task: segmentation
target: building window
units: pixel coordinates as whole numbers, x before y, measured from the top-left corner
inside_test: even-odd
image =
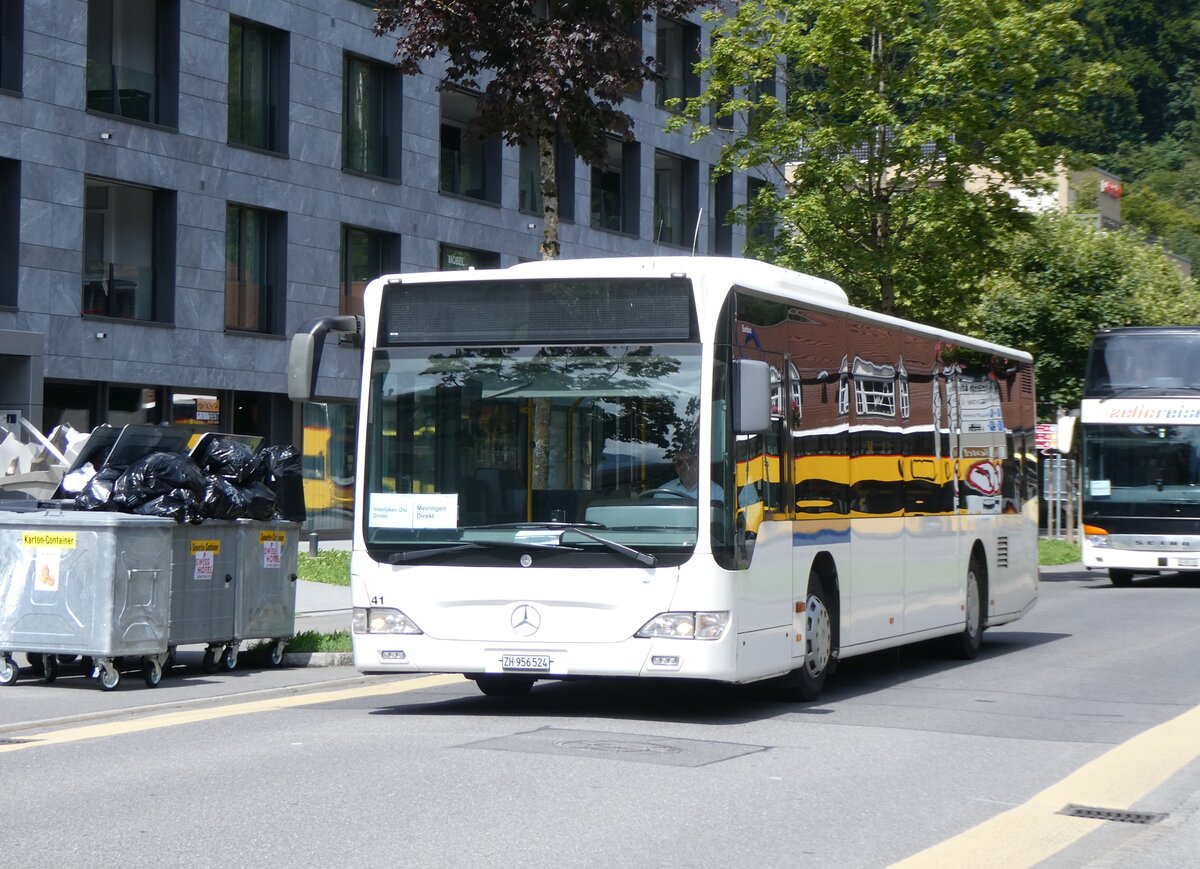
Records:
[[[440,190],[444,193],[456,194],[487,202],[500,203],[500,182],[501,142],[498,137],[481,138],[468,129],[476,110],[476,97],[460,91],[450,90],[442,93],[440,140],[441,145],[440,164]]]
[[[132,319],[165,321],[171,318],[170,300],[173,296],[174,265],[175,195],[171,192],[117,183],[102,179],[85,178],[84,259],[82,314]]]
[[[378,276],[398,271],[400,266],[399,255],[399,236],[392,234],[347,225],[343,225],[341,243],[341,287],[339,309],[341,314],[363,315],[363,293],[368,282]]]
[[[174,126],[176,121],[179,29],[178,0],[89,0],[87,7],[87,109],[133,120]]]
[[[227,329],[276,334],[282,327],[282,305],[284,278],[283,254],[286,243],[285,217],[279,213],[238,205],[228,205],[227,210],[225,280],[225,325]]]
[[[763,110],[754,108],[760,104],[764,98],[774,99],[777,95],[776,78],[773,76],[767,79],[754,81],[749,88],[748,98],[751,105],[748,115],[747,125],[750,129],[754,129],[760,124],[763,117]]]
[[[13,160],[0,158],[0,306],[16,307],[18,303],[18,293],[21,192],[20,175],[20,162]]]
[[[640,152],[638,143],[609,139],[605,161],[592,166],[591,201],[591,226],[636,235],[639,231],[637,214],[639,202],[638,189],[640,182]]]
[[[500,264],[500,253],[446,245],[442,244],[439,250],[439,269],[443,271],[458,270],[499,268]]]
[[[729,220],[729,215],[733,208],[733,176],[728,173],[717,175],[710,168],[709,191],[709,252],[714,255],[731,256],[733,251],[733,228]]]
[[[747,180],[747,216],[746,235],[747,247],[757,244],[768,244],[774,240],[774,227],[773,222],[769,216],[769,204],[760,202],[760,197],[770,186],[767,181],[750,177]]]
[[[14,2],[7,0],[0,3],[0,89],[18,92],[22,91],[23,21],[23,2]]]
[[[540,215],[544,212],[540,180],[540,155],[536,144],[524,143],[519,148],[519,209],[523,212]],[[560,138],[556,143],[556,174],[559,203],[559,219],[569,221],[574,220],[574,151]]]
[[[685,99],[699,95],[699,80],[694,71],[695,64],[699,62],[700,28],[696,25],[659,17],[656,35],[656,65],[659,76],[656,83],[656,104],[663,107],[668,99]]]
[[[287,149],[287,121],[288,35],[284,32],[231,17],[229,43],[228,142],[284,153]]]
[[[344,66],[343,165],[345,169],[370,175],[395,179],[400,178],[400,89],[396,71],[381,64],[347,55]]]
[[[729,131],[734,130],[734,117],[732,113],[723,113],[723,107],[734,98],[734,92],[732,86],[715,91],[713,99],[709,106],[710,124],[717,129]],[[710,38],[710,55],[715,55],[719,44],[720,36],[713,34]]]
[[[696,161],[661,152],[655,152],[654,190],[654,235],[656,242],[680,246],[691,245],[695,229],[697,206],[698,166]]]

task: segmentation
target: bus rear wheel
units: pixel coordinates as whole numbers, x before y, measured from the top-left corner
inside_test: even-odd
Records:
[[[1133,572],[1128,570],[1114,569],[1109,569],[1109,578],[1112,585],[1116,587],[1126,587],[1132,584]]]
[[[970,560],[966,579],[965,624],[961,632],[946,638],[946,650],[952,657],[968,660],[976,657],[981,647],[985,620],[984,591],[984,569],[978,557],[974,556]]]

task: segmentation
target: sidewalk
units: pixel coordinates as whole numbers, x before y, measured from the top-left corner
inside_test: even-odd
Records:
[[[349,629],[351,616],[351,592],[349,587],[302,580],[296,580],[296,600],[295,629],[297,633],[311,630],[326,633]]]

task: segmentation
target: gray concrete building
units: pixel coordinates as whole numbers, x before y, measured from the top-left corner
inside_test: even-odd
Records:
[[[287,337],[312,317],[355,311],[365,282],[379,273],[509,265],[537,257],[542,227],[534,150],[475,140],[464,129],[473,111],[472,94],[440,91],[436,69],[405,79],[392,68],[393,40],[374,35],[371,5],[348,0],[0,0],[0,410],[26,417],[45,431],[64,421],[83,431],[103,423],[166,422],[304,444],[312,528],[345,528],[346,513],[333,491],[353,466],[344,446],[352,433],[360,354],[330,339],[317,389],[325,401],[298,409],[286,398]],[[745,244],[745,227],[726,225],[725,216],[762,182],[741,174],[710,181],[722,135],[693,144],[688,131],[667,133],[662,98],[700,92],[691,66],[710,37],[697,15],[694,21],[651,21],[642,27],[643,48],[661,59],[668,80],[647,86],[624,105],[635,120],[635,142],[612,141],[606,166],[589,167],[563,150],[561,244],[564,258],[666,253],[739,254]]]

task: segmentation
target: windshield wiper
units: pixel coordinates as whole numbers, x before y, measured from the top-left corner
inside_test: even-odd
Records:
[[[586,530],[578,525],[571,525],[566,529],[574,531],[620,554],[633,558],[637,561],[648,566],[653,566],[658,562],[653,554],[645,553],[617,542],[605,538]],[[592,525],[597,523],[588,523]]]
[[[592,533],[586,529],[603,529],[607,527],[601,522],[528,522],[497,523],[490,525],[470,526],[477,529],[497,529],[506,528],[519,529],[537,529],[574,531],[617,552],[652,567],[658,562],[655,556],[635,549]]]
[[[397,551],[388,556],[387,561],[392,564],[398,564],[446,554],[478,549],[502,548],[582,551],[579,547],[566,545],[559,543],[550,543],[513,540],[515,541],[472,541],[441,547],[434,547],[418,550]]]

